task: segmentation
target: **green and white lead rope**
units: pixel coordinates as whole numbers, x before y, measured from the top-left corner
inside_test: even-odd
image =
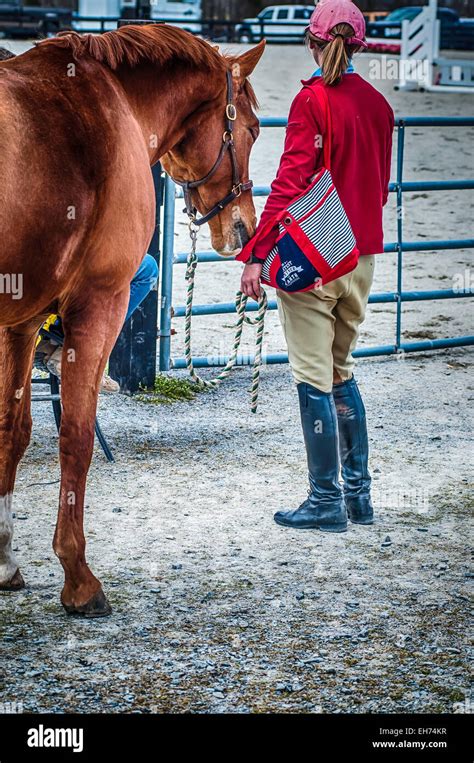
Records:
[[[256,345],[252,375],[252,382],[250,390],[251,398],[251,410],[253,414],[257,412],[261,364],[265,314],[267,309],[267,297],[265,292],[262,288],[256,317],[253,319],[246,315],[247,296],[240,291],[236,292],[236,301],[237,321],[235,329],[235,336],[232,351],[224,368],[214,379],[207,380],[202,378],[196,373],[192,359],[191,343],[192,311],[196,269],[198,262],[196,251],[197,231],[190,224],[191,249],[187,259],[187,265],[185,278],[188,284],[187,289],[185,318],[185,356],[187,369],[194,382],[203,388],[216,388],[229,376],[237,361],[237,354],[240,346],[244,323],[257,326],[256,339]]]

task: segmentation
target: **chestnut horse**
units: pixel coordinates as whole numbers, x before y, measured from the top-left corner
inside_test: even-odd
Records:
[[[224,56],[212,45],[175,27],[163,25],[130,26],[98,36],[69,33],[39,43],[33,50],[0,64],[0,590],[15,590],[25,586],[12,550],[12,497],[17,467],[31,436],[31,371],[36,335],[43,321],[51,313],[61,314],[65,335],[62,369],[62,421],[60,433],[61,483],[59,509],[53,547],[64,569],[65,581],[60,600],[68,613],[99,617],[111,611],[100,584],[86,563],[83,512],[85,484],[92,455],[98,390],[104,367],[123,322],[129,298],[129,286],[150,241],[155,222],[154,191],[150,166],[160,160],[176,181],[206,180],[187,194],[194,207],[204,215],[214,209],[210,224],[213,247],[222,254],[235,254],[255,231],[256,218],[248,180],[249,155],[258,131],[255,96],[247,79],[263,53],[264,43],[237,57]],[[221,150],[226,141],[232,143],[232,151]],[[227,197],[227,205],[215,206]],[[236,172],[241,180],[235,189]]]

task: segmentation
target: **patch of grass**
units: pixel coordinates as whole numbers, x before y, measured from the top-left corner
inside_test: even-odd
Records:
[[[442,686],[431,682],[423,682],[423,686],[435,693],[452,702],[463,702],[465,699],[465,694],[462,690],[455,688]]]
[[[351,657],[347,657],[345,658],[344,659],[344,663],[349,667],[356,665],[360,662],[359,661],[357,658]]]
[[[147,390],[143,389],[140,393],[134,396],[134,400],[152,405],[169,404],[180,401],[189,401],[194,399],[197,393],[206,389],[195,383],[182,379],[178,379],[161,374],[156,377],[154,386],[152,390]]]
[[[474,508],[474,496],[471,484],[462,484],[458,485],[447,485],[442,492],[436,493],[432,498],[430,502],[435,511],[436,519],[455,516],[460,517],[470,517]]]
[[[392,690],[391,690],[389,694],[390,698],[394,701],[402,700],[404,697],[406,692],[405,691],[404,687],[398,687]]]
[[[432,340],[438,337],[437,333],[429,329],[424,329],[420,328],[420,329],[413,331],[403,331],[404,338],[411,339],[427,339]]]

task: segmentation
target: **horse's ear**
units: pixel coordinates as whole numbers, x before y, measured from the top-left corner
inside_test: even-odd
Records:
[[[252,73],[259,61],[265,49],[266,41],[262,40],[259,44],[234,59],[232,66],[233,75],[237,78],[243,80]]]

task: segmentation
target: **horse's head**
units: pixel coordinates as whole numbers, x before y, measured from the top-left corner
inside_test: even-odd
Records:
[[[253,90],[247,78],[254,69],[264,50],[265,44],[263,40],[259,45],[237,57],[222,58],[225,65],[215,96],[201,105],[186,121],[184,134],[180,142],[160,159],[165,169],[175,180],[190,182],[188,204],[195,207],[202,215],[214,213],[209,222],[213,248],[221,254],[229,256],[236,254],[255,232],[256,216],[249,182],[249,159],[252,146],[259,133],[259,122],[253,109],[257,104]],[[234,191],[232,198],[221,208],[219,203],[224,201]]]
[[[100,35],[81,35],[76,32],[67,32],[39,43],[41,49],[69,48],[68,54],[78,63],[84,58],[88,67],[91,58],[107,65],[116,75],[122,84],[145,136],[157,140],[157,126],[167,125],[167,115],[176,127],[165,130],[159,142],[147,145],[150,161],[160,160],[168,174],[182,184],[189,183],[189,188],[185,188],[188,208],[194,207],[204,216],[208,215],[213,247],[222,255],[236,254],[254,233],[256,222],[248,175],[250,151],[259,130],[258,120],[252,108],[258,104],[248,78],[264,51],[265,41],[237,57],[221,55],[211,44],[171,25],[164,24],[132,25]],[[164,107],[169,114],[163,116]]]

